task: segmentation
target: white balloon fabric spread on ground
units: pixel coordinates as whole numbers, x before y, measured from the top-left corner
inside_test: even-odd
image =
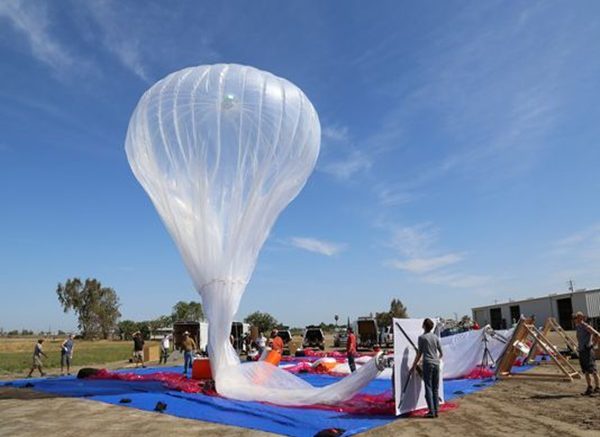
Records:
[[[218,64],[187,68],[171,74],[154,85],[142,96],[130,120],[125,148],[132,171],[151,199],[178,248],[199,294],[210,326],[208,346],[213,374],[218,392],[227,397],[243,400],[255,400],[287,405],[333,403],[350,398],[378,374],[377,360],[336,384],[319,389],[275,366],[262,362],[241,365],[238,357],[229,342],[230,327],[245,289],[254,269],[258,254],[279,214],[300,192],[314,168],[320,148],[320,123],[315,109],[301,90],[289,81],[248,66]]]

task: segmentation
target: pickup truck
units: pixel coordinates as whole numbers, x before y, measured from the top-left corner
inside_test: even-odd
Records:
[[[324,340],[324,335],[322,331],[319,327],[313,326],[306,326],[303,337],[303,348],[318,348],[323,351],[325,347]]]

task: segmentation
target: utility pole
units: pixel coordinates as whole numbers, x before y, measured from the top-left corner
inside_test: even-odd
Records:
[[[574,283],[572,279],[571,279],[566,283],[569,285],[569,289],[571,293],[574,293]]]

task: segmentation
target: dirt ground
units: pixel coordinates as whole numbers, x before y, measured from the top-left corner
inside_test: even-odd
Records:
[[[525,380],[503,380],[492,387],[458,400],[458,409],[440,414],[440,419],[402,419],[362,434],[366,436],[381,436],[412,435],[435,436],[441,435],[482,436],[528,435],[533,436],[600,436],[600,396],[584,397],[580,394],[586,386],[581,379],[572,383]],[[41,435],[80,436],[108,436],[133,435],[160,436],[182,433],[222,436],[265,436],[270,434],[240,428],[184,419],[81,399],[66,398],[37,393],[27,389],[0,388],[0,436],[37,436]],[[543,371],[552,372],[549,366],[544,366]]]

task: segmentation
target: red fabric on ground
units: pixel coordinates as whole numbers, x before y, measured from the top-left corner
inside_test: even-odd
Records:
[[[129,381],[143,381],[160,382],[164,384],[167,388],[188,393],[197,393],[201,392],[205,394],[217,394],[211,386],[203,381],[189,379],[182,374],[171,372],[158,372],[142,375],[131,373],[112,372],[106,369],[101,369],[94,375],[89,377],[89,379],[103,379]]]
[[[489,368],[480,366],[471,371],[470,373],[461,378],[462,379],[482,379],[489,378],[495,376],[495,372]]]
[[[445,412],[454,410],[458,408],[458,404],[450,402],[447,402],[439,406],[439,412]],[[422,417],[426,415],[428,411],[427,407],[426,409],[417,410],[410,413],[408,413],[408,417]]]
[[[202,393],[211,396],[219,396],[214,389],[214,386],[207,382],[190,379],[181,374],[173,372],[158,372],[141,375],[133,373],[112,372],[106,369],[102,369],[88,379],[100,379],[130,381],[143,381],[160,382],[170,389],[190,393]],[[395,403],[392,391],[391,390],[378,394],[358,394],[349,400],[333,405],[319,404],[307,406],[300,406],[296,408],[303,408],[333,411],[355,415],[395,415]],[[456,404],[448,402],[440,406],[440,412],[448,411],[457,408]],[[422,416],[426,413],[425,409],[409,413],[410,418]],[[311,366],[307,362],[300,364]]]

